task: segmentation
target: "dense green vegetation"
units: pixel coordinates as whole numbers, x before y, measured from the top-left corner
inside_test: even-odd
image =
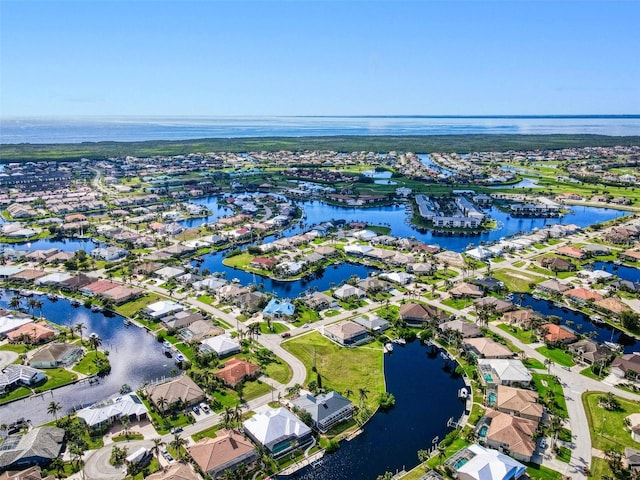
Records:
[[[640,144],[640,136],[567,135],[433,135],[411,136],[337,136],[315,137],[271,137],[199,139],[176,141],[112,142],[88,142],[77,144],[16,144],[0,145],[0,162],[44,160],[74,160],[82,158],[99,159],[114,156],[136,155],[141,156],[186,154],[193,152],[205,152],[226,151],[231,152],[297,150],[369,151],[384,152],[393,151],[433,152],[502,151],[506,150],[549,149],[595,146],[634,145]]]

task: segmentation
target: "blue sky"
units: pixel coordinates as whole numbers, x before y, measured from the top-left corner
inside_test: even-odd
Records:
[[[91,0],[61,1],[2,0],[0,6],[0,116],[98,115],[385,115],[582,114],[640,114],[640,2],[636,1],[444,1],[256,1],[110,1]]]

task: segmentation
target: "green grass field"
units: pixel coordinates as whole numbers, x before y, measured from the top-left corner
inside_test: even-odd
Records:
[[[343,394],[350,389],[357,398],[359,388],[364,388],[368,390],[366,405],[372,411],[377,408],[377,401],[379,394],[385,391],[382,349],[373,349],[366,346],[355,348],[341,348],[317,332],[315,332],[284,342],[282,346],[302,361],[307,369],[307,381],[316,380],[316,374],[311,370],[315,359],[317,370],[321,376],[324,388],[337,391]]]
[[[599,398],[605,395],[603,392],[587,392],[582,395],[582,399],[586,412],[591,434],[592,447],[605,451],[612,448],[621,451],[626,447],[640,449],[640,443],[633,440],[630,433],[623,420],[632,413],[640,413],[640,403],[624,399],[620,397],[616,397],[620,405],[620,410],[614,411],[608,411],[599,405],[600,401]]]
[[[549,348],[545,346],[535,349],[540,353],[546,357],[550,359],[558,365],[570,367],[575,365],[572,356],[568,353],[558,348]]]

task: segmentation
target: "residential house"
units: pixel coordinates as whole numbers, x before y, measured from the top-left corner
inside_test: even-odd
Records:
[[[329,308],[334,308],[338,306],[337,301],[333,298],[321,292],[315,292],[302,297],[302,301],[310,308],[317,311],[323,310]]]
[[[357,299],[362,298],[366,295],[364,291],[357,287],[353,286],[349,284],[345,284],[335,289],[333,295],[340,300],[344,300],[353,298]]]
[[[201,480],[201,477],[195,473],[191,466],[187,463],[174,463],[145,478],[145,480]]]
[[[34,466],[23,470],[10,472],[8,471],[0,475],[0,480],[56,480],[56,477],[53,475],[49,475],[45,477],[42,476],[43,474],[39,466]]]
[[[323,327],[323,334],[328,338],[338,343],[343,346],[356,346],[369,340],[370,336],[366,328],[352,321],[345,320],[334,324]]]
[[[236,338],[232,338],[230,334],[225,333],[202,341],[201,349],[204,351],[213,351],[221,358],[236,353],[240,351],[240,346],[239,342]]]
[[[122,421],[125,417],[132,421],[140,421],[143,419],[149,419],[148,410],[140,398],[134,393],[130,393],[98,402],[88,407],[80,409],[76,413],[77,417],[83,420],[89,428],[98,429],[110,425],[116,421]]]
[[[276,458],[281,457],[295,448],[302,448],[313,440],[311,429],[292,413],[283,407],[273,409],[266,405],[255,409],[255,415],[244,422],[243,427],[248,436],[256,442],[261,444]]]
[[[215,438],[204,438],[187,448],[190,455],[199,467],[201,471],[210,477],[214,480],[221,478],[225,471],[234,471],[239,465],[243,464],[249,467],[259,459],[258,455],[254,446],[247,438],[247,437],[236,430],[221,429],[217,431]]]
[[[223,329],[215,325],[209,320],[204,319],[192,322],[189,326],[185,327],[179,331],[181,337],[187,341],[200,341],[208,337],[214,337],[224,333]]]
[[[274,257],[262,257],[258,256],[254,257],[249,266],[252,268],[260,270],[269,270],[273,269],[276,264],[278,263],[278,259]]]
[[[603,312],[608,315],[611,315],[615,317],[619,317],[623,312],[630,310],[630,307],[625,303],[615,297],[608,297],[602,299],[595,302],[595,307]]]
[[[539,331],[542,336],[544,341],[551,344],[560,343],[568,344],[577,340],[577,337],[572,330],[565,326],[552,323],[547,323],[539,326]]]
[[[581,287],[568,290],[564,292],[564,296],[577,303],[582,304],[592,301],[596,302],[602,300],[603,296],[593,290]]]
[[[483,447],[477,444],[474,444],[464,448],[452,456],[446,463],[455,473],[456,478],[460,480],[517,480],[526,476],[526,466],[520,463],[516,460],[497,450]]]
[[[64,447],[65,431],[61,428],[45,426],[33,428],[24,435],[11,435],[6,437],[0,450],[0,468],[8,470],[19,470],[35,466],[46,467],[56,458],[60,455]]]
[[[399,311],[399,317],[410,326],[415,327],[422,327],[431,320],[437,321],[438,323],[448,319],[449,315],[445,312],[430,305],[410,302],[401,305]]]
[[[83,356],[83,350],[78,344],[60,343],[50,343],[42,347],[32,354],[29,360],[29,365],[34,368],[40,369],[47,368],[62,368],[71,366]]]
[[[536,450],[536,445],[533,439],[535,435],[538,424],[538,422],[526,418],[518,417],[508,414],[496,411],[488,411],[484,418],[490,423],[486,438],[487,445],[494,448],[508,450],[510,456],[518,460],[526,462],[530,462]]]
[[[554,272],[563,272],[572,271],[576,268],[574,264],[568,260],[558,257],[541,257],[538,261],[541,266],[550,270]]]
[[[540,290],[542,292],[550,294],[562,294],[568,290],[570,290],[572,287],[555,279],[550,279],[542,282],[536,285],[536,289]]]
[[[263,315],[267,315],[272,316],[276,318],[281,318],[286,317],[287,319],[291,317],[295,312],[295,307],[292,303],[287,300],[281,300],[276,298],[272,298],[263,310]]]
[[[199,403],[205,399],[205,392],[186,375],[182,375],[178,377],[162,383],[151,385],[145,387],[148,397],[155,406],[161,410],[169,410],[179,404],[190,406]]]
[[[514,305],[513,303],[496,297],[482,297],[473,301],[474,305],[480,308],[490,308],[497,313],[503,313],[513,309]]]
[[[520,389],[511,387],[506,385],[498,385],[497,390],[496,402],[494,408],[499,411],[508,414],[529,419],[538,423],[541,421],[544,414],[544,407],[538,401],[538,393],[531,390]]]
[[[108,247],[100,247],[95,249],[90,252],[90,255],[94,258],[101,260],[110,261],[116,261],[125,258],[128,254],[128,250],[118,247],[110,246]]]
[[[197,321],[205,320],[205,317],[201,314],[197,312],[193,312],[188,310],[183,310],[175,313],[175,314],[167,316],[162,319],[162,323],[168,328],[172,328],[181,329],[189,326]]]
[[[370,277],[362,280],[357,283],[356,286],[361,289],[368,293],[385,292],[391,288],[391,284],[385,281],[378,278]]]
[[[476,298],[483,297],[484,293],[481,287],[464,282],[461,282],[449,291],[451,297],[456,298],[466,298],[471,297]]]
[[[360,316],[353,319],[354,322],[364,327],[370,331],[376,333],[380,333],[388,329],[390,325],[388,321],[376,315],[369,317]]]
[[[51,328],[48,327],[43,323],[30,322],[22,325],[12,331],[7,333],[6,335],[10,343],[21,343],[38,344],[50,340],[56,336],[57,332]]]
[[[215,373],[215,376],[221,379],[226,384],[233,388],[239,383],[248,379],[256,378],[260,373],[260,367],[251,363],[238,358],[232,358],[226,362],[223,368]]]
[[[185,310],[183,306],[173,301],[166,300],[162,300],[151,304],[144,308],[142,312],[142,315],[153,320],[158,321],[165,317],[180,311]]]
[[[478,337],[482,335],[482,330],[476,324],[465,321],[460,319],[456,319],[441,323],[438,327],[438,329],[445,334],[449,332],[459,332],[463,338]]]
[[[598,362],[603,362],[608,363],[608,362],[612,356],[612,350],[589,339],[582,339],[568,346],[568,350],[575,355],[577,360],[591,365]]]
[[[401,285],[406,285],[412,282],[414,278],[414,276],[405,272],[391,272],[387,273],[384,273],[379,276],[393,283]]]
[[[315,396],[309,392],[301,392],[299,397],[291,401],[295,408],[308,412],[311,416],[315,428],[322,433],[325,433],[341,422],[348,420],[352,417],[354,409],[353,403],[335,391],[326,393]]]
[[[526,386],[530,384],[532,380],[531,374],[521,361],[516,359],[478,359],[478,367],[480,371],[481,380],[486,384],[490,384],[518,386],[519,385]]]
[[[636,378],[640,377],[640,354],[634,353],[629,354],[625,354],[620,357],[616,357],[611,364],[610,369],[610,373],[620,378],[624,378],[628,376]]]
[[[482,337],[470,338],[464,340],[462,345],[465,350],[475,357],[484,358],[512,358],[515,354],[508,347],[490,338]]]
[[[506,313],[502,316],[501,321],[510,325],[515,325],[521,328],[526,329],[531,328],[532,323],[536,320],[542,319],[542,317],[539,313],[532,310],[531,308],[526,309],[511,311]]]
[[[571,258],[578,259],[582,259],[586,257],[585,252],[581,249],[576,247],[568,246],[564,246],[557,249],[556,252],[557,254],[567,256]]]

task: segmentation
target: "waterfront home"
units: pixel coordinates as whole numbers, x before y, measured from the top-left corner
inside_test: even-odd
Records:
[[[249,467],[257,461],[259,457],[253,444],[247,438],[247,437],[236,430],[221,429],[217,431],[215,438],[204,438],[187,448],[190,455],[203,473],[215,480],[219,478],[227,471],[234,471],[241,463]]]
[[[536,289],[542,292],[550,294],[562,294],[572,287],[555,279],[548,279],[536,285]]]
[[[303,448],[313,440],[311,429],[292,413],[283,407],[273,409],[266,405],[255,409],[255,415],[244,422],[243,427],[248,436],[256,442],[261,444],[276,458],[281,457],[295,448]]]
[[[629,354],[625,354],[620,357],[616,357],[611,364],[609,372],[619,378],[630,378],[628,377],[636,378],[640,377],[640,354],[634,353]]]
[[[515,355],[511,350],[504,345],[490,338],[482,337],[470,338],[464,340],[462,345],[465,350],[474,357],[485,358],[511,358]]]
[[[496,384],[516,386],[520,385],[527,386],[531,383],[532,377],[529,371],[519,359],[478,359],[478,367],[480,371],[481,380],[486,384]]]
[[[95,280],[87,285],[81,287],[80,292],[85,296],[93,297],[98,295],[108,290],[111,290],[119,285],[107,280]]]
[[[422,327],[431,320],[437,320],[438,323],[448,319],[448,314],[447,313],[427,304],[415,303],[414,302],[402,304],[399,309],[399,316],[408,326],[417,327]]]
[[[486,439],[488,446],[499,449],[508,449],[510,456],[520,461],[529,462],[534,454],[537,446],[533,440],[539,422],[525,418],[514,416],[510,414],[489,410],[484,418],[485,422],[489,423]]]
[[[196,290],[201,290],[216,291],[227,284],[227,281],[219,278],[213,277],[208,277],[199,281],[193,282],[192,287]]]
[[[209,320],[204,319],[202,320],[197,320],[193,322],[188,326],[183,328],[179,331],[179,335],[186,341],[200,341],[205,338],[218,336],[225,331],[221,328],[216,326]]]
[[[356,346],[366,342],[371,338],[366,328],[352,321],[346,320],[331,325],[323,326],[322,331],[323,335],[343,346]]]
[[[602,256],[609,255],[611,252],[610,248],[602,245],[593,244],[589,244],[581,247],[580,248],[586,255],[590,257],[597,256]]]
[[[23,325],[31,323],[33,321],[31,317],[24,314],[20,312],[5,310],[0,309],[0,338],[4,338],[10,332],[15,330]]]
[[[476,324],[465,321],[460,319],[457,319],[442,323],[437,328],[445,335],[449,335],[453,332],[459,332],[462,338],[478,337],[482,335],[482,330]]]
[[[64,447],[65,431],[61,428],[46,426],[44,427],[35,427],[23,435],[19,434],[6,437],[0,450],[0,470],[19,470],[35,466],[46,467],[56,458],[60,455]]]
[[[138,421],[149,418],[148,411],[146,407],[139,397],[134,392],[105,400],[81,409],[76,412],[77,417],[83,420],[90,429],[99,429],[112,424],[116,420],[120,421],[124,418],[128,418],[131,421]]]
[[[391,258],[393,258],[396,254],[394,251],[380,248],[373,248],[365,252],[364,251],[364,256],[370,258],[383,262],[389,262]]]
[[[270,270],[278,263],[278,259],[274,257],[262,257],[258,256],[254,257],[249,266],[252,268],[260,270]]]
[[[513,309],[514,305],[513,303],[496,297],[485,297],[477,299],[473,300],[474,307],[481,308],[485,308],[487,307],[492,308],[495,313],[503,313]]]
[[[566,344],[571,343],[577,340],[577,337],[573,331],[567,327],[552,323],[547,323],[539,326],[539,332],[545,342],[551,344],[561,343]]]
[[[353,319],[354,322],[364,327],[370,331],[376,333],[380,333],[388,329],[390,325],[388,321],[376,315],[371,316],[373,317],[367,318],[369,317],[360,316]]]
[[[267,315],[271,316],[275,318],[281,318],[286,317],[288,320],[295,312],[295,306],[290,302],[286,300],[281,300],[276,298],[272,298],[263,310],[263,315]]]
[[[516,480],[526,476],[526,466],[497,450],[483,447],[477,444],[473,444],[459,451],[446,461],[446,465],[451,468],[456,473],[456,477],[460,480]]]
[[[385,281],[378,278],[369,277],[358,282],[357,282],[356,286],[361,289],[368,293],[385,292],[391,289],[391,284]]]
[[[597,362],[604,362],[608,363],[612,356],[612,351],[605,346],[599,344],[590,339],[582,339],[568,346],[568,350],[576,356],[578,361],[591,365]]]
[[[333,298],[321,292],[313,292],[315,293],[308,294],[302,297],[302,301],[305,305],[314,310],[318,311],[329,308],[334,308],[338,306],[337,301]]]
[[[201,341],[201,350],[205,351],[214,352],[221,358],[236,353],[240,351],[240,345],[237,339],[226,333]]]
[[[619,317],[623,312],[630,310],[630,306],[615,297],[608,297],[602,299],[595,302],[595,307],[603,312],[608,315],[611,315],[615,317]]]
[[[6,366],[0,375],[0,392],[5,392],[22,385],[30,387],[44,382],[47,378],[46,374],[40,370],[25,365],[17,364],[11,364]]]
[[[181,329],[189,326],[197,321],[205,320],[205,317],[201,314],[197,312],[193,312],[188,310],[184,310],[175,313],[175,314],[167,316],[162,319],[162,324],[168,328],[172,328]]]
[[[392,272],[388,273],[384,273],[379,276],[391,282],[401,285],[406,285],[412,282],[414,278],[414,276],[410,274],[403,272]]]
[[[315,252],[325,257],[331,257],[335,256],[339,254],[339,252],[336,248],[328,246],[319,246],[315,248]]]
[[[185,269],[178,267],[166,266],[154,272],[154,275],[166,281],[179,276],[185,273]]]
[[[170,410],[179,404],[189,406],[199,403],[205,399],[205,393],[191,378],[186,375],[182,375],[178,377],[159,384],[147,385],[145,389],[149,399],[160,411],[166,410]]]
[[[283,261],[278,264],[276,268],[280,272],[286,275],[292,276],[297,275],[303,270],[304,266],[303,262],[291,261]]]
[[[542,318],[541,314],[538,313],[529,308],[525,309],[511,311],[506,313],[502,316],[501,321],[510,325],[515,325],[521,328],[526,329],[530,329],[534,320],[538,320]]]
[[[344,250],[345,254],[350,255],[363,257],[374,248],[366,245],[345,245]]]
[[[185,310],[183,306],[173,301],[165,300],[160,301],[156,302],[149,305],[142,310],[142,315],[153,320],[158,321],[165,317],[180,311]]]
[[[640,251],[634,250],[626,250],[628,251],[621,252],[618,254],[618,258],[622,260],[624,260],[632,262],[639,262],[640,260]]]
[[[146,480],[201,480],[201,476],[194,472],[193,468],[187,463],[174,463],[146,477]]]
[[[406,266],[408,271],[416,275],[431,275],[434,271],[434,264],[427,262],[419,262],[417,263],[408,263]]]
[[[44,270],[32,269],[25,269],[14,274],[10,276],[10,281],[18,283],[31,283],[48,274]]]
[[[24,270],[24,267],[16,265],[3,265],[5,266],[0,266],[0,279],[6,279]],[[6,257],[6,251],[5,249],[5,259]]]
[[[6,335],[10,343],[19,343],[38,344],[52,339],[57,335],[56,331],[46,326],[47,325],[42,323],[30,322],[22,325],[12,331],[7,333]]]
[[[74,292],[80,290],[84,287],[94,282],[96,279],[87,275],[81,273],[72,277],[65,281],[61,282],[60,286],[63,290],[68,291]]]
[[[251,313],[253,313],[265,306],[268,297],[263,293],[255,291],[251,291],[244,293],[235,298],[233,303],[238,306],[244,311]]]
[[[313,421],[313,426],[322,433],[325,433],[341,422],[348,420],[353,417],[354,406],[351,401],[334,391],[314,396],[311,392],[302,391],[299,397],[291,401],[295,409],[306,411],[310,414]]]
[[[107,247],[100,247],[95,249],[90,252],[91,257],[101,260],[110,261],[116,261],[124,258],[129,254],[128,250],[118,247],[111,246]]]
[[[365,297],[365,292],[359,288],[349,284],[344,284],[333,291],[333,296],[340,300],[353,299],[359,299]]]
[[[481,287],[464,282],[457,285],[448,292],[454,298],[465,298],[472,297],[476,298],[483,297],[484,293]]]
[[[63,272],[54,272],[43,277],[39,278],[33,282],[37,285],[54,286],[61,286],[64,282],[73,277],[73,275],[69,273]]]
[[[119,305],[133,300],[143,295],[145,291],[139,288],[135,287],[130,287],[122,285],[118,285],[110,289],[103,292],[99,295],[102,298],[111,300],[115,305]]]
[[[597,301],[602,300],[603,296],[596,292],[592,290],[582,287],[578,287],[565,291],[563,295],[568,298],[572,301],[579,304],[584,304],[590,301]]]
[[[229,284],[222,287],[218,289],[217,293],[220,300],[224,301],[228,301],[248,291],[248,289],[244,287]]]
[[[564,246],[555,250],[557,254],[565,256],[576,259],[582,259],[586,257],[585,252],[581,249],[576,247],[568,246]]]
[[[496,402],[494,408],[499,411],[507,414],[529,419],[537,423],[541,421],[544,414],[544,407],[538,401],[538,393],[530,390],[521,389],[503,385],[498,385],[497,390]]]
[[[81,358],[83,354],[82,348],[78,344],[60,343],[50,343],[42,347],[32,354],[28,364],[32,367],[40,369],[45,368],[52,368],[69,367]]]
[[[558,257],[539,257],[538,262],[541,266],[550,270],[554,272],[565,272],[572,271],[576,269],[575,265],[571,261]]]
[[[213,374],[222,380],[227,385],[233,388],[239,383],[249,379],[255,379],[260,373],[260,367],[239,358],[233,358],[225,362],[224,367]]]

